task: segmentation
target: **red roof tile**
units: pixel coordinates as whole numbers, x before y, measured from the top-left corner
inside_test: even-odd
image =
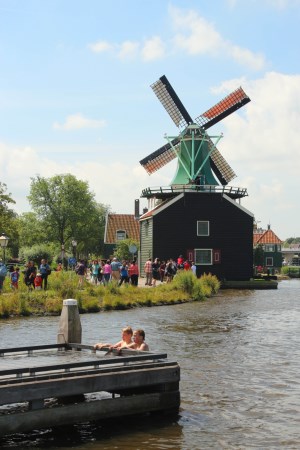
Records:
[[[116,233],[118,230],[122,230],[126,232],[128,238],[135,239],[133,240],[139,241],[140,237],[139,232],[139,221],[131,214],[108,214],[107,219],[106,226],[106,230],[104,240],[105,244],[112,244],[116,243]]]
[[[255,233],[253,235],[253,243],[254,245],[265,244],[281,244],[283,243],[271,229],[269,229],[263,232]]]

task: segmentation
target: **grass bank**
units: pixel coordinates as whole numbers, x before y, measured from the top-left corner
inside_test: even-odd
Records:
[[[0,296],[0,318],[4,319],[13,316],[48,315],[60,315],[62,308],[62,300],[71,298],[77,300],[80,313],[86,313],[113,310],[122,310],[131,308],[147,306],[146,307],[180,303],[191,301],[203,301],[218,291],[220,287],[218,279],[210,274],[204,275],[198,279],[189,270],[177,274],[172,282],[152,288],[134,287],[130,285],[118,287],[115,283],[111,283],[107,286],[93,286],[86,280],[83,289],[78,290],[78,276],[73,272],[53,272],[48,279],[49,290],[45,291],[29,291],[21,279],[18,291],[12,291],[8,278],[5,280],[3,292]]]

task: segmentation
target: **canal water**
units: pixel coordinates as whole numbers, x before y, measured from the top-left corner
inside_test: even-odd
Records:
[[[121,328],[127,325],[146,329],[146,339],[152,350],[168,353],[169,359],[178,361],[181,367],[181,409],[179,415],[171,418],[157,417],[151,418],[145,417],[117,420],[105,426],[87,423],[56,430],[35,431],[30,434],[8,437],[0,441],[0,447],[4,449],[32,449],[123,450],[150,450],[255,449],[300,449],[300,280],[280,281],[278,290],[252,291],[233,290],[222,291],[214,298],[204,302],[82,315],[83,342],[89,344],[106,340],[119,341]],[[55,343],[58,327],[58,317],[12,319],[0,322],[0,347]]]

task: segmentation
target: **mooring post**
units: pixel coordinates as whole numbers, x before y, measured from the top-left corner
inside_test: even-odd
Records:
[[[73,299],[67,299],[63,301],[63,306],[60,318],[59,327],[57,338],[57,343],[81,343],[82,335],[82,331],[79,313],[78,309],[77,300]]]

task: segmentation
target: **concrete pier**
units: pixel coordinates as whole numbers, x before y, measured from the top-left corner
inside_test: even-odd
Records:
[[[78,309],[77,300],[73,299],[67,299],[63,301],[63,306],[60,318],[58,335],[57,336],[57,343],[81,343],[82,335],[82,331],[80,318]]]
[[[73,343],[9,349],[0,349],[1,359],[0,382],[0,436],[21,432],[90,420],[94,421],[133,414],[138,414],[155,411],[178,411],[180,403],[179,383],[180,377],[180,368],[176,362],[168,361],[166,354],[125,350],[107,355],[105,350],[95,352],[93,346]],[[76,401],[79,395],[84,401]],[[63,403],[64,398],[69,401]]]

